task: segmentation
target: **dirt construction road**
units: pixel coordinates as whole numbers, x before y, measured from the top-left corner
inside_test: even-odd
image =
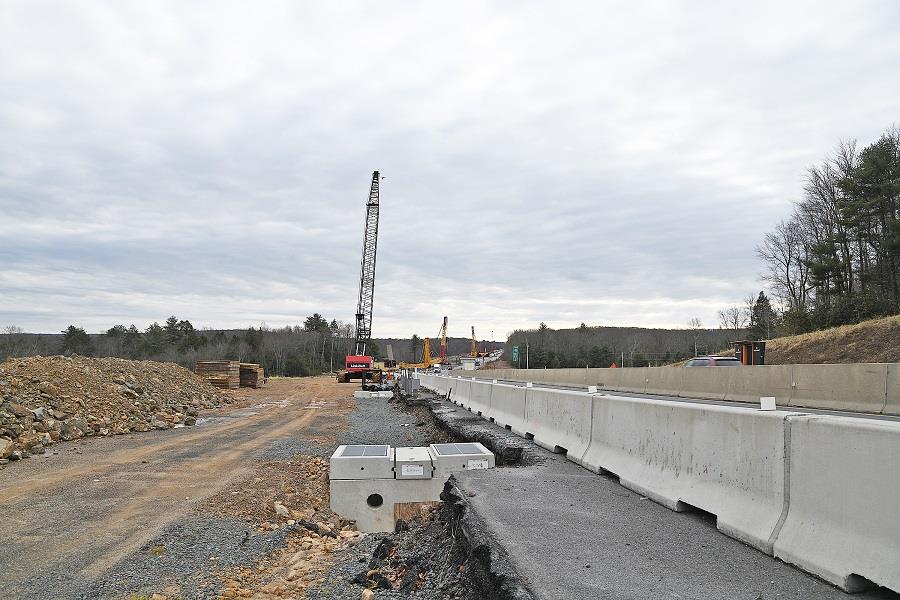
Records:
[[[276,441],[301,431],[305,439],[328,445],[346,425],[346,415],[353,409],[352,386],[343,386],[326,377],[299,379],[273,379],[265,389],[235,391],[238,401],[226,410],[205,414],[195,427],[104,438],[93,438],[55,445],[51,454],[14,463],[0,472],[0,598],[92,597],[92,582],[102,578],[113,566],[213,496],[250,474],[254,460]]]

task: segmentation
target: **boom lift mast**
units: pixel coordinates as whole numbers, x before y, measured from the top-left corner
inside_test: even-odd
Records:
[[[402,362],[398,364],[398,367],[402,369],[427,369],[432,367],[434,363],[431,355],[430,346],[430,338],[425,337],[423,345],[423,361],[418,363],[408,363]],[[417,358],[415,355],[413,359]]]
[[[477,339],[475,334],[474,325],[471,329],[472,335],[471,348],[470,352],[470,356],[474,358],[484,357],[488,355],[488,351],[479,352],[477,343]]]
[[[449,364],[446,354],[447,350],[447,332],[448,320],[447,316],[444,316],[442,325],[440,333],[441,340],[440,345],[440,365]]]

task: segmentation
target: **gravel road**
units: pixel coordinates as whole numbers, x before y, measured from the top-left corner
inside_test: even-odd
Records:
[[[268,502],[284,490],[272,490],[269,468],[303,454],[327,458],[342,443],[388,443],[395,446],[421,445],[446,439],[423,415],[382,400],[354,402],[352,392],[355,388],[324,378],[272,379],[268,388],[238,391],[238,400],[232,407],[202,415],[197,427],[58,443],[46,457],[22,461],[0,470],[0,598],[28,600],[129,598],[131,594],[163,593],[172,598],[205,600],[220,597],[224,571],[239,566],[249,569],[282,545],[291,528],[283,524],[273,532],[260,528],[258,515],[228,516],[229,509],[210,512],[210,504],[236,486],[260,488],[249,494],[246,502]],[[339,587],[348,598],[359,598],[362,587],[341,574],[352,561],[356,576],[359,563],[355,553],[369,551],[381,538],[368,536],[348,554],[337,552],[331,592],[316,591],[313,597],[326,598]],[[314,504],[328,506],[327,494]]]
[[[0,471],[0,537],[4,545],[0,557],[0,599],[122,598],[125,592],[163,592],[178,598],[214,598],[219,580],[216,571],[227,565],[250,564],[278,543],[280,532],[262,533],[240,520],[197,514],[195,506],[223,489],[232,481],[251,478],[256,464],[271,455],[283,456],[296,450],[285,446],[287,440],[297,440],[297,452],[309,447],[334,447],[336,433],[348,427],[347,415],[353,411],[352,389],[324,378],[273,379],[266,389],[240,391],[236,406],[210,414],[196,427],[59,443],[47,457],[17,462]]]

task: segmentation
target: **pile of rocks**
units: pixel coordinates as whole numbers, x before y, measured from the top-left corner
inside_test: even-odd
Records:
[[[0,464],[39,453],[55,442],[72,440],[87,436],[103,436],[170,428],[177,424],[194,425],[199,409],[219,407],[232,401],[232,396],[213,387],[186,369],[175,364],[150,361],[133,361],[116,358],[89,358],[77,356],[11,358],[0,365]]]

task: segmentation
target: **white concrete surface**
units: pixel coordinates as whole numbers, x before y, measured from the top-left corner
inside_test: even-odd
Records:
[[[674,510],[685,510],[686,504],[716,514],[718,529],[771,555],[772,536],[784,507],[784,420],[788,412],[755,412],[728,407],[598,395],[594,400],[591,443],[581,462],[595,471],[606,470],[619,476],[622,485],[645,495]]]
[[[567,456],[577,462],[584,454],[591,442],[592,410],[592,395],[582,392],[567,391],[542,388],[528,388],[526,395],[527,399],[524,426],[527,433],[532,434],[535,443],[551,451],[557,451],[561,448],[567,449]]]
[[[900,593],[900,424],[882,421],[822,416],[790,417],[790,500],[788,513],[774,546],[775,556],[817,575],[849,591],[857,591],[867,584],[860,577]]]

